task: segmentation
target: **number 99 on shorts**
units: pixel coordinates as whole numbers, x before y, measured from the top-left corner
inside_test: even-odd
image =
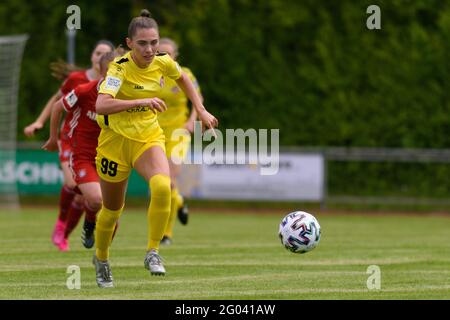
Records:
[[[100,169],[102,173],[106,175],[106,174],[112,177],[114,177],[117,175],[118,163],[111,161],[107,160],[109,159],[103,158],[101,160],[101,167]]]

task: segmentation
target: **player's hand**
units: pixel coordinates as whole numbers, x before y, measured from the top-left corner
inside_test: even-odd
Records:
[[[162,99],[155,97],[156,98],[151,98],[143,99],[141,105],[147,106],[151,108],[154,111],[163,112],[167,110],[167,107],[165,103]]]
[[[198,114],[198,116],[201,121],[203,126],[209,129],[213,129],[216,127],[218,127],[218,120],[211,114],[208,111],[204,110],[202,112]]]
[[[42,147],[42,149],[49,151],[57,151],[58,149],[58,143],[57,139],[50,137],[47,141]]]
[[[42,129],[43,125],[44,124],[37,122],[35,122],[31,124],[24,128],[24,133],[27,137],[31,137],[34,136],[36,130]]]
[[[184,128],[187,130],[192,134],[194,131],[194,120],[189,120],[185,123]]]

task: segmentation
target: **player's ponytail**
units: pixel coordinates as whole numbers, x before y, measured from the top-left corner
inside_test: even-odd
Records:
[[[140,13],[140,16],[143,17],[151,18],[151,13],[146,9],[142,9]]]
[[[75,71],[78,71],[83,70],[82,68],[77,66],[73,64],[70,64],[66,62],[59,58],[56,62],[51,62],[50,65],[51,75],[55,78],[61,81],[66,79],[69,75],[71,73]]]
[[[140,16],[133,18],[129,25],[128,30],[128,36],[131,40],[135,34],[136,34],[137,30],[142,28],[153,29],[151,28],[158,30],[158,25],[156,21],[152,18],[150,13],[147,9],[143,9],[140,13]]]

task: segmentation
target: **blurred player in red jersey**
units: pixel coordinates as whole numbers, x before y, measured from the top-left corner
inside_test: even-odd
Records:
[[[50,137],[43,148],[49,151],[54,151],[58,150],[58,129],[63,109],[67,112],[66,120],[69,116],[72,120],[71,121],[70,129],[67,134],[71,148],[70,161],[70,168],[78,190],[85,198],[84,206],[86,213],[83,229],[82,238],[83,245],[87,248],[91,248],[94,244],[94,233],[96,217],[96,213],[101,209],[102,203],[102,198],[98,175],[96,171],[95,159],[96,155],[97,139],[101,129],[97,124],[95,104],[98,96],[98,87],[106,73],[108,68],[108,64],[119,54],[115,52],[107,52],[100,58],[100,73],[102,78],[79,85],[55,103],[51,114]],[[73,228],[66,228],[66,241]]]
[[[72,113],[68,113],[62,126],[59,138],[59,158],[64,177],[64,183],[60,193],[59,212],[58,218],[53,231],[52,238],[53,243],[62,251],[66,251],[69,249],[67,239],[68,235],[76,226],[84,210],[82,197],[77,195],[74,190],[76,185],[69,167],[69,163],[71,148],[68,135],[73,129],[73,124]],[[67,94],[76,87],[81,84],[100,78],[100,70],[99,61],[102,55],[107,52],[111,52],[114,48],[113,44],[109,41],[105,40],[100,40],[96,44],[91,56],[91,69],[72,72],[64,82],[58,92],[52,96],[36,121],[31,124],[24,129],[24,133],[29,137],[33,136],[36,130],[41,129],[51,113],[53,106],[62,96]]]

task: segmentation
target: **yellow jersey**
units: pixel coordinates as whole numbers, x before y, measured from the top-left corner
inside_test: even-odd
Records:
[[[108,94],[117,99],[128,100],[159,97],[166,81],[180,79],[182,70],[179,65],[167,54],[162,53],[156,55],[150,65],[145,68],[141,68],[136,65],[131,56],[131,51],[123,56],[115,59],[109,66],[105,80],[101,83],[99,93]],[[156,113],[150,107],[144,106],[140,106],[117,113],[98,117],[98,122],[101,128],[109,128],[118,134],[135,141],[146,142],[154,136],[160,129],[157,119]]]
[[[166,79],[164,86],[162,89],[159,97],[166,102],[167,110],[161,113],[158,113],[158,121],[163,130],[168,127],[173,128],[180,128],[184,126],[189,116],[188,99],[184,92],[179,88],[174,80],[170,79]],[[191,70],[183,66],[182,69],[189,77],[193,83],[195,88],[200,94],[200,88],[196,79]]]

